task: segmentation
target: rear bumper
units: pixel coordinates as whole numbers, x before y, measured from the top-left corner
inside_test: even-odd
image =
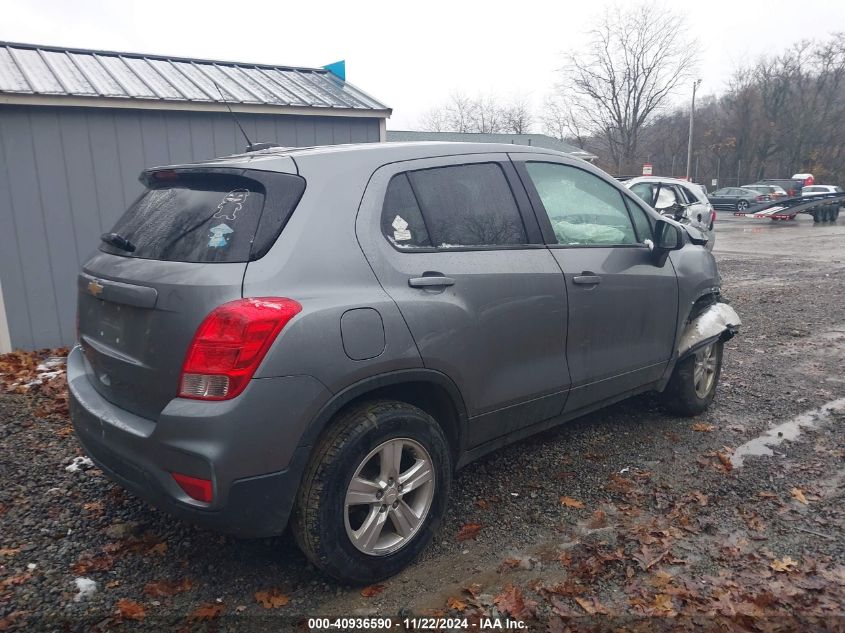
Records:
[[[267,536],[280,533],[285,529],[310,449],[298,446],[302,431],[330,394],[321,384],[310,377],[300,376],[254,380],[243,394],[231,401],[209,402],[175,399],[163,410],[157,421],[142,418],[111,403],[98,393],[91,383],[93,376],[81,350],[78,346],[69,354],[67,369],[71,417],[77,437],[91,459],[114,481],[163,510],[189,522],[214,530],[246,537]],[[173,471],[213,481],[214,499],[209,505],[187,496],[171,477]]]

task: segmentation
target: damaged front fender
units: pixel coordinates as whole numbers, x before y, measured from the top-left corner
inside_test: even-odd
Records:
[[[687,324],[681,337],[678,347],[678,358],[682,357],[692,350],[704,343],[716,339],[727,340],[733,337],[741,324],[741,319],[732,307],[724,303],[715,303]]]

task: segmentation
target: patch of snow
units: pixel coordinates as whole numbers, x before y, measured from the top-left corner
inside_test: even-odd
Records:
[[[81,469],[86,470],[94,467],[93,462],[87,457],[82,456],[78,457],[75,457],[69,465],[65,467],[66,471],[71,473],[76,472]]]
[[[73,599],[75,603],[89,598],[98,590],[97,582],[91,579],[83,577],[75,578],[75,584],[77,589],[77,593]]]

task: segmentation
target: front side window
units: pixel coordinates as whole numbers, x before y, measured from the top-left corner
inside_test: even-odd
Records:
[[[608,245],[633,245],[639,243],[621,193],[612,186],[596,176],[579,168],[554,163],[528,162],[526,168],[548,216],[558,244],[577,246]]]
[[[640,244],[646,239],[653,239],[653,232],[651,224],[646,212],[639,206],[630,200],[625,200],[626,204],[630,212],[631,217],[634,223]]]

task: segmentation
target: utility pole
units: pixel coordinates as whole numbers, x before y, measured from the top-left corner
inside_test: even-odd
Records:
[[[693,84],[693,89],[689,123],[689,131],[688,146],[686,170],[686,179],[690,181],[693,137],[693,128],[695,105],[695,99],[696,91],[702,80],[698,78]]]

